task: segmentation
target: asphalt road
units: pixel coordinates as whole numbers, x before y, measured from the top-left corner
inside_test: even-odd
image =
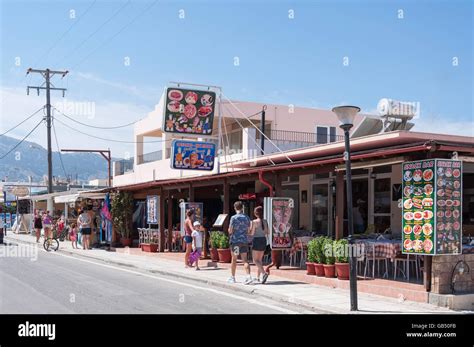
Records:
[[[140,271],[133,269],[93,261],[78,257],[67,256],[56,253],[50,253],[40,250],[36,261],[26,257],[0,256],[0,314],[16,313],[20,314],[37,313],[53,314],[70,313],[93,314],[97,313],[164,314],[267,314],[299,313],[303,310],[267,299],[230,291],[200,283]],[[8,246],[0,245],[0,247],[19,247],[13,243]]]

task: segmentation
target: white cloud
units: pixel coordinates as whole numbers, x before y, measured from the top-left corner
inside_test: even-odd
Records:
[[[417,119],[413,120],[415,124],[412,131],[443,134],[453,135],[470,136],[474,136],[474,120],[456,120],[455,117],[448,117],[440,115],[435,115],[428,116],[421,116]]]
[[[92,148],[97,149],[110,148],[114,157],[124,157],[127,152],[133,157],[134,144],[110,142],[103,139],[111,139],[125,141],[134,141],[133,134],[133,126],[112,130],[95,129],[78,124],[57,113],[54,113],[57,118],[75,129],[100,138],[90,137],[68,128],[56,120],[55,124],[59,145],[64,148]],[[35,92],[27,96],[25,89],[2,87],[0,91],[0,133],[2,133],[20,122],[45,104],[45,97],[43,92],[38,97]],[[146,116],[152,110],[147,106],[110,100],[89,100],[94,104],[95,116],[91,119],[64,112],[78,121],[95,126],[115,126],[129,123]],[[40,120],[45,115],[41,111],[31,119],[21,125],[7,135],[22,139]],[[45,125],[40,125],[37,130],[27,139],[46,147],[46,129]],[[85,102],[70,98],[66,101],[75,104],[81,104]],[[61,97],[53,97],[52,104],[63,101]],[[56,150],[56,144],[53,137],[52,142],[53,150]]]

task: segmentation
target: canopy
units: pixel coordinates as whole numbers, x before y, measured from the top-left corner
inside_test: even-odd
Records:
[[[79,193],[57,196],[54,198],[55,203],[69,203],[74,202],[79,198],[100,199],[104,199],[105,197],[105,193],[96,192],[92,191],[85,191],[81,192],[77,192]]]

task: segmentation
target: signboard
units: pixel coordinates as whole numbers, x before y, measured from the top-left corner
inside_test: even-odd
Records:
[[[214,92],[179,88],[167,88],[164,109],[164,116],[165,132],[204,135],[212,135],[213,122],[214,118],[216,95]]]
[[[173,140],[171,147],[172,150],[171,155],[170,164],[172,169],[205,171],[212,171],[214,167],[214,162],[216,150],[216,146],[214,143],[195,141]]]
[[[215,221],[213,225],[213,227],[223,227],[223,225],[228,215],[229,214],[219,214]]]
[[[271,229],[271,236],[270,244],[272,249],[287,249],[292,247],[292,241],[290,236],[290,232],[292,227],[292,221],[294,210],[294,200],[291,198],[272,198],[266,197],[264,200],[264,210],[265,218],[268,222],[269,226]]]
[[[181,202],[180,205],[181,214],[180,215],[180,228],[181,236],[184,236],[185,234],[184,226],[187,212],[192,209],[193,211],[194,209],[194,220],[192,221],[199,221],[202,225],[203,215],[203,203],[195,202]]]
[[[402,224],[403,228],[402,253],[407,254],[421,254],[425,255],[446,254],[462,254],[462,162],[457,160],[439,159],[426,160],[403,163],[403,183]]]
[[[159,206],[160,202],[159,200],[159,196],[147,196],[147,223],[150,224],[159,224]]]
[[[5,219],[4,228],[11,228],[11,215],[10,213],[6,213],[5,215]]]

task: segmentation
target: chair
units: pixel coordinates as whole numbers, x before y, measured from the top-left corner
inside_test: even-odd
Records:
[[[365,245],[365,261],[364,274],[364,278],[366,278],[367,271],[369,266],[370,266],[370,262],[372,262],[372,278],[375,278],[375,265],[377,262],[377,273],[379,277],[380,275],[380,263],[382,262],[385,266],[385,271],[383,276],[382,277],[388,276],[389,271],[388,262],[388,258],[386,257],[375,256],[375,244],[372,242],[367,242]]]
[[[409,283],[410,279],[410,266],[414,266],[417,280],[419,279],[420,269],[421,267],[420,262],[420,258],[416,255],[412,255],[412,257],[411,258],[409,253],[405,256],[406,255],[400,254],[395,257],[394,262],[394,280],[396,279],[397,271],[397,269],[402,272],[404,279],[405,277]],[[399,263],[402,263],[403,267],[403,269],[397,267]]]

